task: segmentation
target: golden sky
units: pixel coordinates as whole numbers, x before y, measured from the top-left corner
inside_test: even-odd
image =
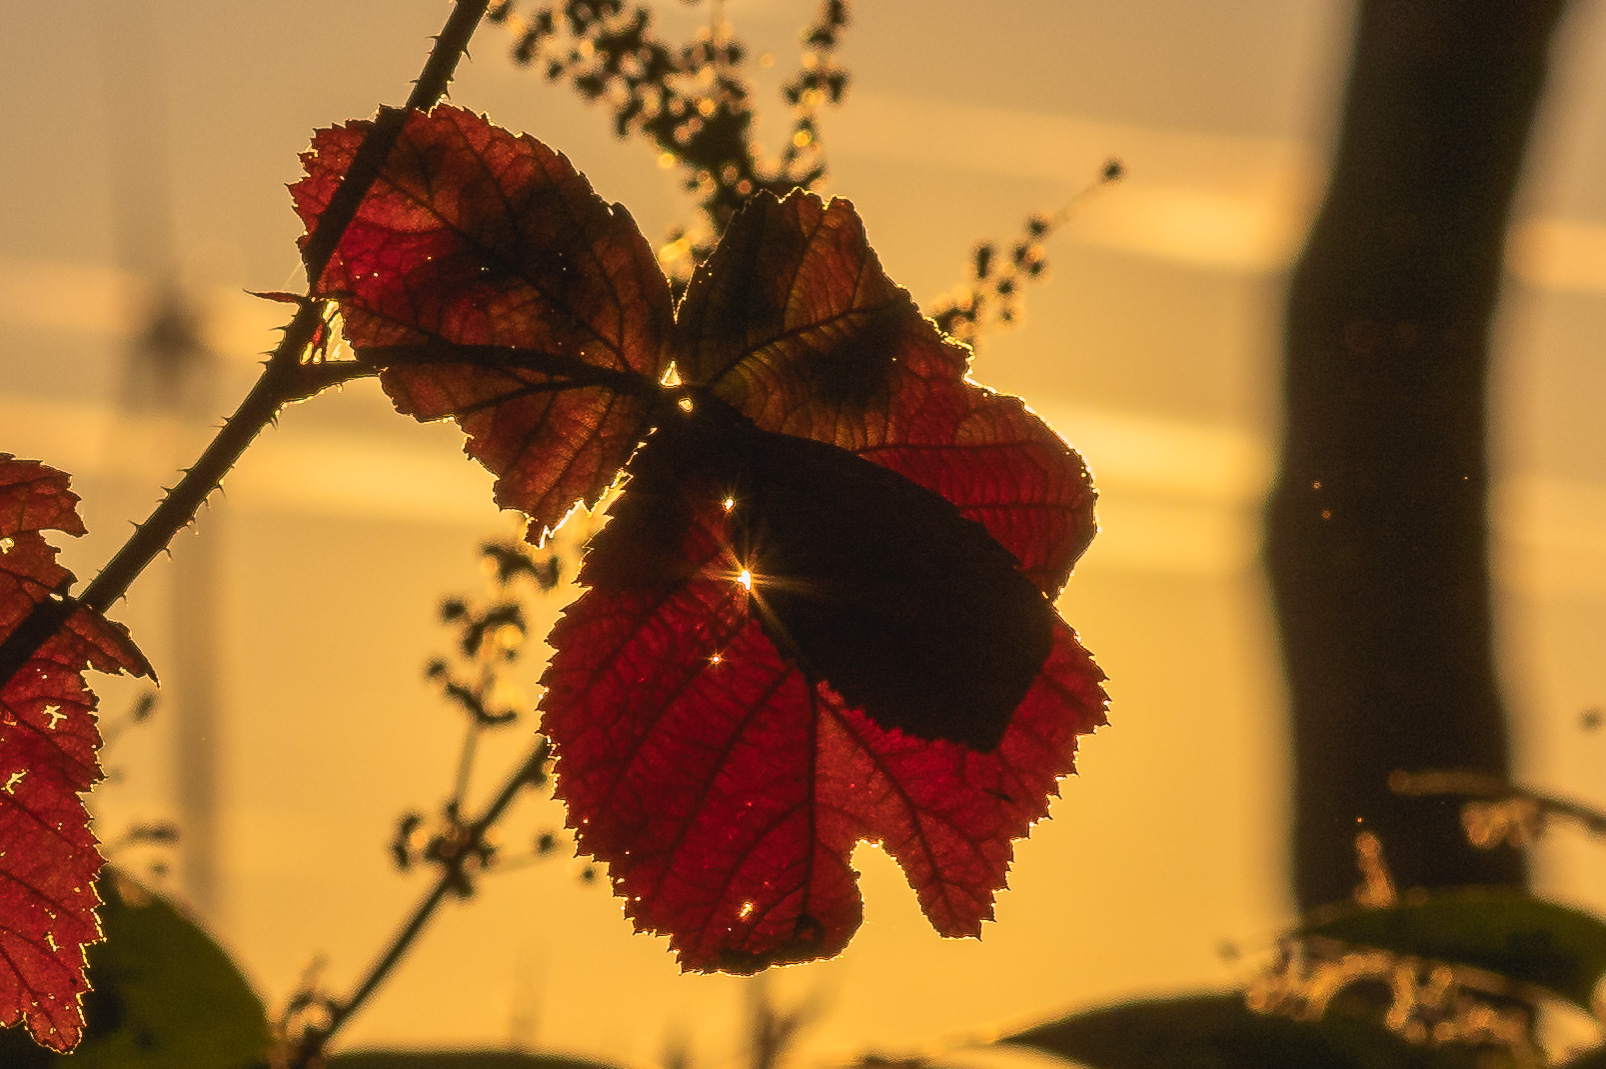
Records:
[[[976,379],[1021,395],[1087,457],[1101,488],[1101,532],[1060,604],[1111,677],[1111,725],[1085,742],[1080,774],[1027,842],[981,942],[938,939],[889,859],[861,847],[867,923],[843,958],[775,975],[783,999],[819,995],[827,1012],[806,1043],[818,1059],[921,1046],[1132,994],[1231,984],[1247,967],[1220,954],[1224,943],[1262,952],[1291,914],[1282,879],[1286,766],[1274,635],[1257,562],[1259,504],[1275,467],[1277,336],[1282,281],[1318,200],[1348,42],[1350,4],[1333,1],[862,0],[842,58],[855,77],[847,104],[822,122],[834,192],[855,201],[888,272],[926,304],[961,280],[973,241],[1013,238],[1028,212],[1057,209],[1115,155],[1131,177],[1088,203],[1050,246],[1051,276],[1029,292],[1025,325],[981,342]],[[66,556],[91,573],[199,440],[200,429],[121,409],[123,354],[156,265],[169,259],[207,303],[211,344],[228,358],[214,403],[219,417],[244,390],[284,311],[240,292],[297,287],[296,223],[285,191],[312,130],[401,99],[447,9],[439,0],[297,0],[251,5],[141,0],[89,17],[64,5],[9,5],[0,47],[0,141],[7,155],[0,229],[0,448],[74,471],[92,534]],[[274,1005],[319,954],[337,994],[357,974],[424,885],[392,872],[384,848],[397,813],[429,806],[448,790],[458,731],[455,718],[423,683],[421,666],[449,641],[432,617],[441,594],[481,589],[474,547],[512,527],[490,504],[489,476],[460,457],[458,432],[392,415],[371,382],[290,410],[228,480],[222,500],[173,551],[213,538],[218,552],[218,888],[201,912]],[[1501,654],[1522,773],[1539,785],[1599,801],[1606,741],[1577,733],[1580,710],[1606,702],[1606,360],[1606,3],[1578,3],[1562,40],[1514,230],[1497,350],[1495,523]],[[394,981],[346,1033],[345,1043],[528,1043],[606,1058],[648,1061],[675,1036],[708,1068],[733,1060],[744,981],[679,975],[663,940],[631,934],[617,903],[565,858],[488,881],[477,901],[448,911]],[[606,116],[508,63],[506,35],[482,28],[452,99],[561,148],[656,239],[691,209],[647,147],[612,140]],[[176,812],[174,732],[159,718],[109,755],[122,774],[96,800],[108,830]],[[761,89],[788,73],[810,2],[728,0],[736,32],[776,61]],[[160,669],[172,644],[169,564],[158,564],[120,610]],[[1574,900],[1606,901],[1606,863],[1563,842],[1541,856],[1540,879]],[[670,25],[689,29],[699,14],[664,2]],[[519,745],[488,755],[482,789]],[[562,820],[533,802],[520,827]],[[784,127],[779,101],[762,136]],[[131,692],[109,688],[108,711]]]

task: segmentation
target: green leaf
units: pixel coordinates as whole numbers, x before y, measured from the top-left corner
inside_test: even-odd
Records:
[[[0,1034],[0,1064],[11,1069],[243,1069],[263,1061],[269,1037],[264,1005],[226,954],[211,938],[170,904],[108,867],[96,885],[104,904],[99,911],[106,941],[90,946],[88,976],[93,989],[85,998],[87,1026],[82,1043],[72,1055],[55,1055],[36,1046],[18,1029]]]
[[[536,1054],[500,1051],[360,1051],[332,1055],[327,1062],[327,1069],[612,1069],[600,1063],[549,1054]]]
[[[1413,1046],[1380,1025],[1332,1012],[1317,1023],[1255,1013],[1246,1007],[1241,994],[1232,993],[1124,1004],[1065,1017],[999,1040],[1081,1062],[1095,1069],[1263,1069],[1287,1066],[1302,1069],[1470,1069],[1476,1063],[1465,1049],[1431,1049]]]
[[[1491,889],[1472,889],[1442,893],[1380,909],[1360,910],[1305,928],[1300,934],[1319,936],[1408,955],[1470,966],[1547,989],[1590,1012],[1592,992],[1606,969],[1606,923],[1588,914],[1516,892]]]

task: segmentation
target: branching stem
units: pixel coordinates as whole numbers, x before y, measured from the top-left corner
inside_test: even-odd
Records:
[[[547,740],[541,739],[527,758],[519,765],[481,816],[467,827],[464,837],[455,852],[442,863],[442,870],[436,882],[346,999],[333,1005],[328,1022],[302,1036],[288,1062],[287,1069],[307,1069],[322,1053],[328,1042],[363,1005],[405,955],[440,906],[453,891],[463,887],[467,878],[465,866],[485,843],[488,834],[523,789],[540,780],[549,752]]]

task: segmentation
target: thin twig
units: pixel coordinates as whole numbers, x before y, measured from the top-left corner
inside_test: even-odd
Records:
[[[471,715],[466,718],[466,732],[460,751],[453,790],[448,803],[448,808],[459,812],[469,788],[476,756],[479,737],[484,729],[479,717]]]
[[[1536,792],[1514,785],[1499,777],[1468,770],[1432,770],[1409,772],[1397,770],[1390,775],[1388,783],[1393,793],[1410,796],[1436,796],[1455,795],[1494,801],[1525,800],[1534,803],[1542,814],[1562,816],[1577,822],[1594,835],[1606,837],[1606,814],[1579,803]]]
[[[337,383],[374,373],[370,367],[352,362],[303,364],[303,357],[323,326],[324,301],[308,298],[300,306],[267,361],[261,378],[195,463],[78,598],[56,597],[40,602],[0,645],[0,687],[4,686],[80,606],[100,614],[108,610],[179,531],[192,522],[198,510],[251,443],[286,404],[310,396]],[[384,108],[358,151],[357,157],[308,239],[304,252],[310,290],[314,290],[336,247],[396,142],[408,112],[432,106],[443,94],[490,0],[458,0],[403,109]]]
[[[404,956],[442,903],[455,890],[462,888],[466,879],[465,864],[485,844],[488,834],[523,788],[538,781],[550,751],[547,741],[541,738],[528,758],[520,764],[482,816],[466,828],[464,837],[453,855],[444,861],[439,878],[346,999],[334,1005],[327,1023],[304,1034],[288,1062],[288,1069],[306,1069],[323,1051],[329,1040],[357,1012]]]

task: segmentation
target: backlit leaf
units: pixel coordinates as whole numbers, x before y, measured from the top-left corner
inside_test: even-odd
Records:
[[[704,455],[723,450],[679,428],[639,453],[630,483],[588,556],[580,580],[592,588],[564,615],[549,641],[559,650],[547,672],[544,727],[556,746],[558,794],[566,801],[583,850],[609,862],[614,883],[639,927],[668,934],[686,968],[742,971],[834,954],[844,947],[863,915],[849,856],[858,841],[880,842],[903,867],[933,925],[944,935],[976,935],[1005,879],[1014,840],[1044,814],[1058,778],[1073,769],[1075,738],[1103,721],[1102,676],[1067,628],[1048,612],[1044,656],[1027,674],[1027,688],[987,749],[879,724],[778,649],[762,607],[767,594],[791,579],[745,567],[740,507],[733,502],[729,473]],[[724,446],[750,457],[793,440],[751,431]],[[941,525],[922,517],[898,547],[918,555],[917,541],[945,533]],[[967,636],[969,620],[954,616],[937,645],[955,650]],[[1025,598],[1048,605],[1029,583],[1019,579]],[[882,502],[894,522],[903,515],[894,502]]]
[[[93,716],[96,700],[84,678],[85,669],[150,675],[149,666],[121,628],[81,609],[0,690],[0,1025],[25,1023],[38,1042],[59,1052],[72,1048],[82,1032],[85,946],[100,938],[94,883],[101,864],[81,796],[100,776],[96,754],[100,740]],[[56,551],[40,533],[48,528],[79,536],[84,532],[65,473],[0,453],[0,639],[14,630],[35,606],[71,584],[72,576],[56,562]]]
[[[605,203],[563,157],[530,137],[515,136],[462,109],[442,106],[409,117],[399,142],[315,287],[316,294],[339,298],[346,336],[359,358],[384,369],[381,382],[399,409],[421,420],[456,418],[468,435],[466,451],[497,475],[496,500],[529,515],[539,531],[556,526],[576,502],[593,502],[607,489],[647,428],[647,404],[641,391],[655,387],[666,366],[665,344],[671,320],[669,290],[651,249],[624,208]],[[291,188],[294,202],[309,231],[328,203],[372,124],[363,120],[318,132],[303,159],[308,176]]]

